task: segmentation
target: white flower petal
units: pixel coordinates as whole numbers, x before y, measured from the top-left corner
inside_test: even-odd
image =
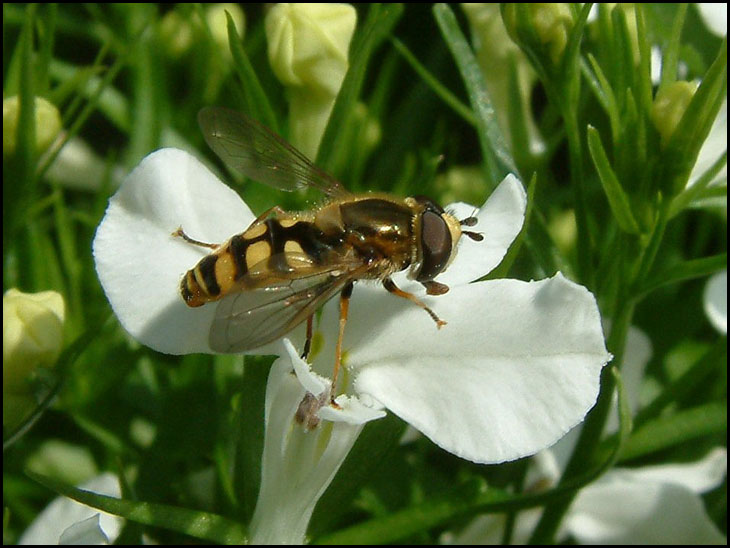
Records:
[[[565,525],[581,544],[712,544],[725,543],[726,539],[708,517],[701,498],[690,490],[680,485],[658,481],[649,481],[629,469],[615,469],[579,493],[565,521]]]
[[[302,359],[291,341],[286,337],[283,342],[286,351],[292,364],[295,373],[300,383],[306,392],[308,392],[315,396],[320,396],[324,391],[328,389],[330,384],[328,380],[314,372],[310,367],[310,365]]]
[[[706,285],[703,298],[705,312],[712,325],[722,334],[727,334],[727,269],[712,276]]]
[[[705,24],[713,33],[720,37],[726,36],[727,32],[727,3],[697,3],[696,5]]]
[[[669,464],[649,466],[627,470],[626,474],[631,474],[631,478],[637,481],[671,483],[685,488],[697,494],[701,494],[718,486],[723,480],[727,473],[727,450],[723,448],[716,448],[699,461],[682,464]]]
[[[191,238],[210,243],[221,243],[245,229],[254,219],[254,215],[236,193],[217,179],[203,164],[190,154],[176,149],[162,149],[147,156],[124,181],[119,190],[110,200],[109,206],[95,236],[93,248],[98,276],[115,313],[124,327],[134,338],[158,351],[173,354],[209,352],[208,335],[216,305],[207,305],[193,310],[184,303],[179,293],[179,284],[182,276],[210,251],[171,235],[180,225]]]
[[[481,233],[485,239],[477,243],[466,236],[461,236],[456,257],[443,274],[437,277],[437,281],[450,286],[465,284],[483,277],[500,264],[510,246],[523,226],[527,197],[521,182],[511,173],[500,184],[476,214],[478,222],[475,226],[465,229]],[[475,215],[474,207],[460,202],[446,207],[460,220]]]
[[[100,513],[72,525],[65,530],[61,536],[58,543],[60,545],[107,545],[109,540],[102,529],[100,523]]]
[[[335,399],[339,409],[329,406],[321,408],[318,415],[323,420],[327,420],[335,422],[344,422],[353,425],[360,425],[370,421],[382,418],[386,415],[385,410],[370,407],[362,403],[359,398],[342,394]]]
[[[110,542],[114,542],[121,531],[124,520],[120,517],[105,513],[65,497],[58,497],[51,502],[37,517],[19,539],[18,544],[25,545],[53,545],[58,544],[64,531],[76,524],[94,516],[99,516],[99,525],[104,535],[108,538]],[[110,473],[105,473],[79,486],[82,489],[103,495],[119,498],[121,494],[118,479]]]
[[[596,301],[590,292],[558,275],[551,279],[529,283],[512,280],[496,280],[455,287],[446,296],[424,299],[448,324],[439,331],[424,310],[384,292],[357,287],[353,295],[345,338],[346,366],[355,375],[354,388],[359,395],[370,395],[447,450],[475,462],[496,463],[531,454],[550,445],[581,420],[594,403],[598,393],[600,369],[611,357],[606,353]],[[323,333],[336,333],[337,315],[335,306],[326,307],[322,325]]]

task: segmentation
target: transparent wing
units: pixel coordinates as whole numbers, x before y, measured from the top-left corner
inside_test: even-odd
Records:
[[[312,187],[326,194],[334,196],[341,196],[349,194],[337,180],[313,164],[301,153],[283,139],[257,121],[240,112],[220,107],[206,107],[199,112],[198,120],[205,139],[212,150],[229,166],[241,172],[249,178],[282,190],[290,191],[301,188]]]
[[[227,296],[218,304],[209,337],[211,349],[218,352],[233,353],[253,349],[280,338],[304,320],[340,290],[350,280],[356,279],[366,265],[351,259],[333,261],[326,265],[314,265],[306,255],[295,253],[285,253],[272,256],[258,265],[254,265],[240,281],[241,291]]]

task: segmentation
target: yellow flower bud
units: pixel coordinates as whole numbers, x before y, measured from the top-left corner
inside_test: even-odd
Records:
[[[663,88],[658,91],[653,103],[650,116],[653,123],[661,137],[661,141],[662,147],[666,145],[673,134],[684,114],[698,86],[697,82],[676,81]]]
[[[311,158],[315,155],[336,97],[348,68],[348,49],[356,25],[356,10],[349,4],[311,4],[282,3],[274,6],[268,13],[265,21],[269,61],[276,76],[290,90],[291,142]]]
[[[36,151],[41,154],[52,144],[61,129],[61,118],[58,110],[52,103],[41,97],[35,97],[35,129]],[[17,128],[19,119],[20,107],[19,96],[13,96],[3,101],[3,155],[8,156],[14,155],[17,145]]]
[[[49,367],[55,364],[62,347],[65,306],[62,296],[53,290],[33,294],[23,293],[15,289],[10,289],[3,295],[3,423],[7,425],[17,423],[33,405],[32,388],[29,382],[37,367]]]

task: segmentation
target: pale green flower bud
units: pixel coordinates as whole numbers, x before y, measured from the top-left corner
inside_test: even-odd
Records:
[[[276,76],[290,90],[291,142],[309,157],[315,156],[335,99],[348,69],[348,49],[356,25],[356,10],[349,4],[306,4],[282,3],[274,6],[266,16],[269,61]]]
[[[37,367],[49,367],[55,364],[62,347],[65,306],[62,296],[53,290],[33,294],[23,293],[15,289],[9,289],[3,297],[3,425],[15,425],[33,406],[32,388],[29,382]]]
[[[568,4],[562,3],[527,3],[529,22],[541,45],[547,48],[550,58],[555,64],[559,63],[568,41],[568,37],[574,23]],[[526,23],[522,21],[518,21],[516,4],[507,4],[504,10],[504,21],[510,36],[519,41],[519,26]]]
[[[193,44],[194,40],[194,33],[190,18],[181,13],[178,9],[174,9],[167,12],[162,18],[159,25],[159,33],[164,50],[171,58],[179,58],[185,55],[189,51]]]
[[[653,103],[650,116],[653,123],[661,137],[661,145],[665,147],[683,116],[698,86],[698,82],[676,81],[663,88],[658,91]]]
[[[61,118],[58,110],[52,103],[41,97],[35,97],[35,129],[36,151],[40,154],[49,147],[57,136],[61,129]],[[17,129],[20,111],[20,105],[18,96],[13,96],[3,101],[3,156],[10,156],[14,154],[17,146]]]

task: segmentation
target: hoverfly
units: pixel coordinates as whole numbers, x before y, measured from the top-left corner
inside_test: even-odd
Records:
[[[462,230],[462,226],[475,226],[476,218],[470,217],[460,221],[424,196],[416,196],[403,199],[379,193],[352,195],[335,179],[309,161],[303,154],[258,122],[241,113],[218,107],[207,107],[199,113],[198,120],[208,145],[228,165],[252,179],[286,191],[312,186],[327,196],[325,203],[311,211],[287,212],[276,206],[263,213],[243,232],[220,244],[209,244],[192,239],[180,228],[174,234],[193,244],[212,248],[212,252],[184,275],[180,285],[181,296],[190,308],[220,300],[208,339],[213,351],[232,353],[253,349],[279,338],[307,319],[307,333],[302,356],[305,360],[311,348],[313,314],[336,293],[340,294],[340,318],[332,385],[334,389],[342,353],[342,341],[354,282],[363,279],[379,280],[389,293],[409,300],[425,310],[440,328],[446,323],[416,296],[397,287],[390,276],[409,268],[409,276],[422,284],[429,295],[441,295],[448,291],[448,287],[433,280],[454,258],[462,233],[479,242],[483,237],[478,233]]]

